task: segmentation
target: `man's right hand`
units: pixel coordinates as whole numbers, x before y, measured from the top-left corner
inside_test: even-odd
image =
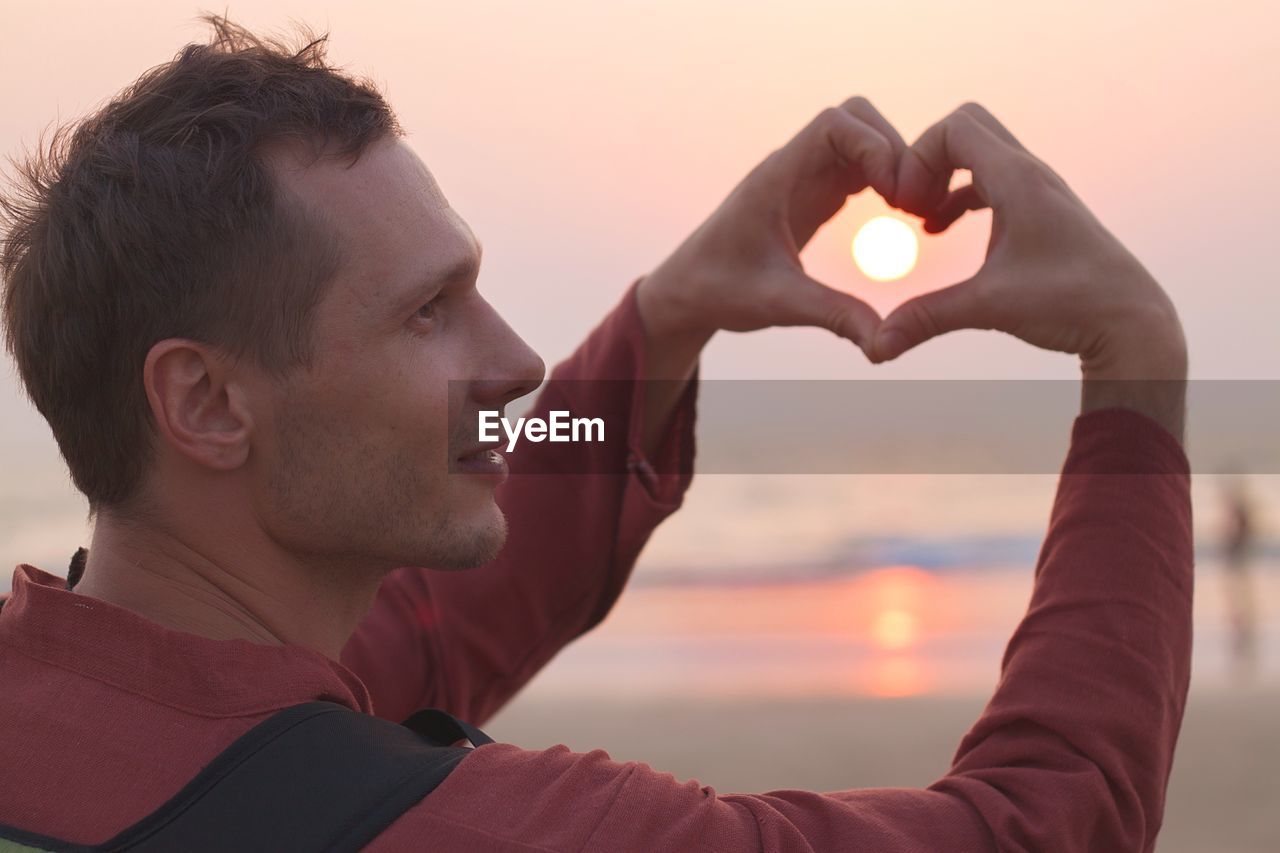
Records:
[[[966,328],[993,329],[1006,332],[1039,347],[1079,355],[1085,384],[1084,410],[1124,405],[1155,418],[1180,439],[1187,367],[1186,344],[1175,308],[1156,281],[1047,165],[1036,158],[983,107],[968,103],[927,130],[899,159],[895,205],[923,218],[928,233],[942,232],[968,210],[993,209],[992,231],[984,266],[969,280],[909,300],[890,313],[881,324],[869,353],[873,361],[884,362],[941,333]],[[948,189],[954,171],[970,169],[973,183],[955,190]]]

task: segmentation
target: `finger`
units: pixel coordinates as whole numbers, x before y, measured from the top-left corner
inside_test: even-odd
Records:
[[[988,110],[980,104],[974,102],[970,102],[963,105],[958,109],[966,112],[997,136],[1013,146],[1025,152],[1029,153],[1019,140]]]
[[[969,169],[973,174],[974,184],[992,207],[998,208],[1013,189],[1012,183],[1025,173],[1024,162],[1030,159],[1026,153],[1003,140],[965,110],[957,110],[931,127],[902,155],[897,178],[899,207],[926,218],[946,199],[951,176],[956,169]]]
[[[945,230],[966,212],[984,209],[989,206],[976,187],[971,184],[949,192],[947,196],[925,220],[923,227],[927,233],[939,233]]]
[[[1032,164],[1045,174],[1051,176],[1054,182],[1060,189],[1069,193],[1079,201],[1072,190],[1068,187],[1066,183],[1054,170],[1028,150],[1004,125],[982,105],[973,102],[963,105],[960,109],[968,113],[991,132],[1027,156],[1021,161],[1028,166]]]
[[[847,112],[881,133],[890,144],[895,162],[899,160],[907,148],[907,144],[901,135],[866,98],[861,96],[856,96],[847,100],[841,105],[841,109]],[[885,198],[888,203],[893,204],[893,199]]]
[[[836,158],[854,169],[859,183],[865,182],[884,198],[889,199],[895,194],[897,175],[897,154],[888,138],[872,125],[842,109],[833,108],[823,113],[829,117],[820,124],[821,133],[830,153]]]
[[[992,324],[985,305],[980,297],[977,276],[952,286],[918,296],[898,306],[880,324],[867,356],[875,363],[891,360],[921,343],[944,333],[966,328],[991,328]]]
[[[776,326],[811,326],[825,328],[859,346],[870,356],[869,348],[881,320],[879,314],[863,301],[847,293],[833,289],[811,278],[802,272],[796,272],[784,290],[786,301],[777,313]]]

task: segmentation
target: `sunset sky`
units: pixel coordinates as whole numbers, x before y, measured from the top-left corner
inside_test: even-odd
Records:
[[[662,260],[756,162],[786,141],[819,110],[857,93],[869,97],[909,140],[963,101],[979,100],[1061,175],[1171,292],[1188,333],[1193,378],[1280,378],[1275,224],[1280,172],[1272,160],[1280,149],[1280,68],[1274,36],[1279,15],[1267,3],[1108,2],[1068,3],[648,2],[255,2],[228,5],[230,16],[255,28],[286,28],[292,18],[331,31],[331,58],[381,84],[444,192],[485,244],[480,288],[550,365],[568,353],[630,283]],[[80,116],[186,43],[205,39],[197,5],[181,2],[0,2],[0,150],[14,156],[52,122]],[[827,332],[794,329],[718,338],[706,352],[702,370],[706,378],[1070,378],[1075,362],[994,333],[966,332],[930,343],[893,364],[875,367]],[[0,378],[0,563],[58,554],[83,525],[46,427],[22,398],[7,357]],[[853,233],[885,206],[870,194],[853,200],[804,255],[812,275],[863,296],[884,313],[908,296],[966,277],[980,264],[990,217],[976,214],[942,237],[924,239],[916,269],[900,282],[874,283],[859,275],[848,254]]]

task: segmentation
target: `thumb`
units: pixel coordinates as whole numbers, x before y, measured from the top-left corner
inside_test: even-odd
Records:
[[[787,296],[784,310],[776,325],[804,325],[825,328],[857,345],[870,356],[869,348],[881,319],[878,313],[866,303],[850,294],[829,287],[801,272],[795,272],[786,289]]]
[[[910,349],[932,338],[948,332],[966,328],[991,328],[991,322],[978,295],[978,279],[975,277],[945,288],[920,295],[901,304],[884,319],[876,333],[867,355],[875,364],[893,359]]]

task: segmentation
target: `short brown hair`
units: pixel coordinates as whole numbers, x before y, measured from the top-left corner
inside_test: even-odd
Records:
[[[153,425],[141,375],[146,356],[154,343],[172,336],[197,340],[281,374],[311,359],[311,316],[340,261],[337,241],[324,234],[323,223],[279,192],[266,158],[271,146],[296,142],[355,161],[369,144],[385,136],[403,134],[393,113],[373,83],[342,74],[325,60],[326,39],[302,29],[300,47],[258,36],[218,15],[203,15],[214,31],[210,43],[186,45],[172,61],[150,70],[103,108],[81,122],[60,127],[16,166],[15,190],[0,197],[6,229],[0,254],[6,339],[28,393],[51,427],[76,485],[89,499],[90,512],[123,507],[135,496],[152,458]]]

